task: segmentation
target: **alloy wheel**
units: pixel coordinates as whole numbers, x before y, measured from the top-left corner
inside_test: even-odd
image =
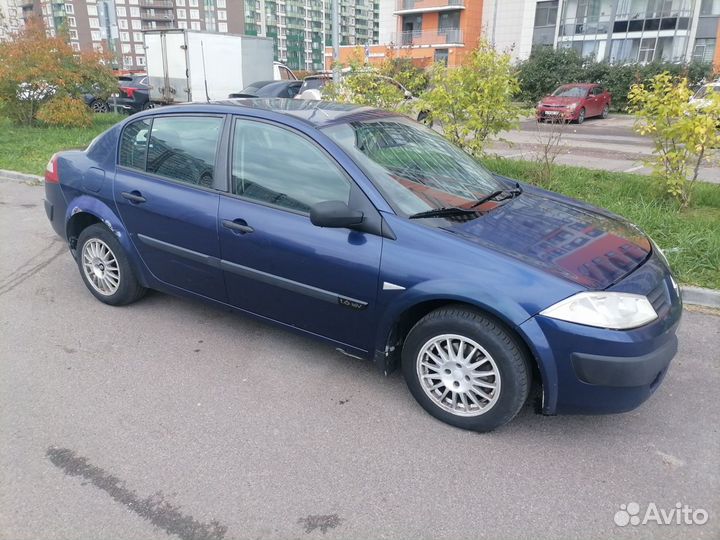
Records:
[[[88,282],[97,292],[105,296],[110,296],[116,293],[120,284],[121,279],[118,261],[115,255],[105,242],[97,238],[91,238],[84,245],[81,253],[83,270]]]
[[[497,402],[501,389],[501,378],[496,362],[488,352],[476,342],[464,336],[455,334],[443,334],[430,339],[421,348],[416,360],[416,371],[422,389],[435,405],[454,415],[468,417],[479,416],[490,410]]]

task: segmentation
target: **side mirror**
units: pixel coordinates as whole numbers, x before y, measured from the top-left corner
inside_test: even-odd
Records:
[[[363,212],[355,210],[351,210],[346,203],[339,201],[325,201],[317,204],[310,209],[310,219],[312,224],[319,227],[338,228],[342,228],[354,226],[361,224],[364,218]]]

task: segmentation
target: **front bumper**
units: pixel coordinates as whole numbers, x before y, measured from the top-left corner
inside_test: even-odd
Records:
[[[547,120],[556,119],[573,120],[577,119],[578,109],[571,110],[564,108],[549,108],[541,107],[536,109],[536,116],[538,120]]]
[[[131,112],[139,112],[142,107],[138,102],[132,99],[125,98],[119,97],[111,97],[108,101],[108,105],[111,109],[115,108],[126,111]]]
[[[659,386],[667,373],[678,346],[676,331],[682,314],[682,302],[673,285],[669,271],[656,255],[652,255],[644,264],[610,290],[644,294],[649,297],[658,314],[658,319],[639,328],[621,331],[597,328],[561,321],[538,315],[523,323],[521,330],[533,346],[542,376],[543,388],[543,414],[598,414],[624,412],[634,409],[648,399]]]

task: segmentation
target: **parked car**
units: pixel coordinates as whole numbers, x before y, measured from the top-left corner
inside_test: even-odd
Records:
[[[680,292],[661,251],[636,227],[620,217],[576,200],[493,174],[434,131],[403,116],[366,107],[313,101],[252,99],[168,107],[140,113],[107,130],[84,151],[63,151],[52,156],[45,175],[45,210],[53,228],[68,244],[87,290],[103,303],[122,306],[139,300],[148,288],[206,301],[320,340],[350,355],[374,360],[386,374],[399,362],[411,394],[432,416],[457,427],[487,432],[510,421],[527,400],[534,383],[541,386],[541,409],[545,414],[621,412],[636,408],[658,388],[677,349],[676,331],[682,312]],[[270,368],[282,370],[282,357]]]
[[[259,81],[250,85],[237,93],[230,94],[228,98],[248,98],[252,97],[277,98],[284,98],[291,99],[295,97],[303,83],[297,80],[286,80],[282,81]]]
[[[140,111],[149,109],[155,106],[150,100],[150,88],[147,75],[141,74],[139,75],[130,75],[118,77],[119,87],[118,93],[112,95],[108,101],[108,107],[112,109],[116,108],[132,114]]]
[[[608,117],[613,95],[598,84],[568,84],[559,87],[550,95],[543,98],[537,105],[536,116],[538,121],[561,119],[567,121],[572,121],[582,124],[586,118],[598,116],[604,118]]]
[[[710,97],[713,93],[720,94],[720,82],[712,82],[714,83],[705,84],[698,89],[691,99],[690,102],[700,109],[707,107],[710,103]]]
[[[323,87],[332,81],[333,77],[331,72],[323,72],[305,77],[297,95],[296,95],[295,99],[312,100],[318,101],[322,99],[322,91]]]
[[[109,109],[107,101],[93,93],[83,93],[83,99],[86,105],[95,113],[105,113],[109,111]]]

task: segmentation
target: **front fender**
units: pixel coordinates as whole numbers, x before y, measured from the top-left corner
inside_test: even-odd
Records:
[[[495,291],[478,289],[477,284],[456,280],[431,280],[419,283],[399,293],[392,291],[381,291],[383,295],[398,295],[387,303],[379,323],[376,338],[376,351],[384,351],[394,325],[405,312],[423,303],[442,300],[448,303],[465,303],[476,307],[496,317],[512,328],[515,328],[534,315],[508,296],[500,295]]]

